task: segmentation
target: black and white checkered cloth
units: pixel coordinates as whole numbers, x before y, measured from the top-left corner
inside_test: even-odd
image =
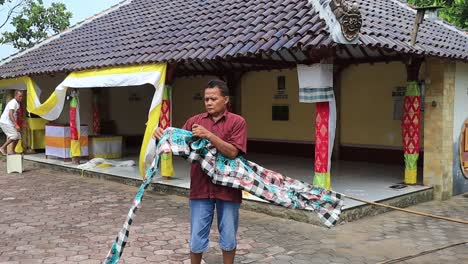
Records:
[[[204,172],[211,178],[213,183],[242,190],[270,202],[289,208],[313,210],[317,213],[322,223],[328,227],[335,225],[339,221],[344,195],[284,176],[278,173],[262,167],[241,157],[229,159],[218,153],[215,147],[207,140],[193,138],[190,131],[174,128],[167,128],[157,147],[157,154],[151,166],[147,171],[145,181],[140,187],[128,214],[126,222],[115,241],[104,263],[110,264],[117,263],[122,253],[128,238],[130,226],[137,211],[141,206],[141,201],[144,193],[158,169],[159,156],[163,153],[170,153],[181,156],[192,162],[199,162]]]
[[[145,191],[150,184],[153,178],[156,174],[158,170],[159,155],[156,156],[146,174],[145,179],[139,189],[133,201],[133,203],[127,215],[127,217],[123,226],[113,244],[106,258],[102,263],[111,264],[119,263],[118,262],[123,252],[125,246],[128,240],[130,227],[139,208],[141,208],[142,200]]]

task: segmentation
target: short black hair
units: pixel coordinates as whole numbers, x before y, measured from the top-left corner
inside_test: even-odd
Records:
[[[207,84],[205,88],[205,90],[207,89],[218,88],[220,91],[222,96],[229,96],[229,90],[227,86],[226,82],[223,81],[218,79],[213,79],[215,80],[210,80]]]

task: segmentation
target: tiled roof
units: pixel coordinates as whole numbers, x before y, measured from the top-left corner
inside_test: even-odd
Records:
[[[361,30],[360,41],[363,45],[368,47],[387,48],[398,52],[422,54],[426,55],[449,58],[453,59],[468,60],[468,34],[454,27],[439,20],[433,21],[425,20],[420,27],[416,44],[416,48],[409,45],[416,13],[415,10],[410,8],[397,0],[354,0],[358,3],[363,19],[363,26]]]
[[[0,78],[56,72],[66,72],[84,69],[120,65],[170,61],[185,62],[188,70],[195,65],[209,68],[213,61],[221,62],[221,66],[239,64],[238,58],[261,58],[273,60],[305,61],[308,50],[328,48],[335,45],[325,22],[307,0],[134,0],[124,2],[117,8],[50,39],[46,42],[17,55],[0,64]],[[450,28],[438,22],[425,21],[420,30],[417,47],[413,48],[408,44],[415,14],[395,0],[354,0],[359,5],[363,19],[363,25],[359,41],[361,45],[367,48],[379,48],[390,52],[413,53],[468,60],[468,39],[466,34]]]
[[[273,1],[269,0],[182,0],[171,1],[163,0],[133,0],[114,11],[77,28],[38,48],[30,51],[14,59],[0,67],[0,77],[60,71],[69,71],[104,66],[169,61],[225,58],[259,53],[263,51],[285,48],[305,48],[318,45],[328,45],[332,43],[325,29],[325,24],[319,17],[318,13],[313,11],[306,0]]]

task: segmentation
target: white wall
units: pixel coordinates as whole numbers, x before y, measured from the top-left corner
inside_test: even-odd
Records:
[[[195,100],[194,98],[195,94],[199,93],[203,95],[203,89],[208,81],[212,79],[216,79],[216,76],[197,76],[193,77],[186,77],[176,78],[172,86],[173,87],[172,96],[173,101],[172,104],[172,127],[182,127],[185,123],[187,119],[196,114],[204,112],[204,104],[203,100]]]
[[[107,113],[109,119],[115,121],[117,131],[116,134],[121,135],[143,135],[145,131],[148,114],[153,96],[154,96],[155,88],[150,85],[143,85],[145,86],[128,87],[102,88],[105,92],[102,96],[109,96],[106,99],[107,109],[103,109],[102,111]],[[140,99],[137,101],[132,101],[128,99],[133,95]],[[103,118],[107,118],[104,115]]]
[[[407,85],[405,64],[398,62],[387,63],[382,63],[353,65],[345,69],[342,74],[341,83],[341,106],[339,106],[338,120],[341,124],[340,130],[341,144],[346,145],[357,145],[368,146],[374,148],[385,148],[402,149],[401,126],[401,120],[393,120],[394,104],[394,99],[391,94],[398,87],[404,87]]]
[[[463,123],[468,117],[468,63],[457,63],[456,68],[455,90],[454,107],[454,129],[453,133],[454,137],[453,137],[455,142],[458,142],[459,137]]]
[[[468,63],[457,63],[456,66],[455,85],[454,108],[453,141],[454,139],[453,150],[453,194],[456,195],[466,192],[468,192],[468,179],[462,174],[459,152],[460,136],[462,129],[463,123],[468,117]]]

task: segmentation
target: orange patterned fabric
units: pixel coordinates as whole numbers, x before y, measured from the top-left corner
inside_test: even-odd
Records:
[[[65,148],[70,148],[71,144],[71,138],[69,137],[56,137],[46,136],[45,139],[45,145],[50,147]],[[88,137],[82,137],[84,136],[80,137],[80,145],[83,146],[88,146]]]

